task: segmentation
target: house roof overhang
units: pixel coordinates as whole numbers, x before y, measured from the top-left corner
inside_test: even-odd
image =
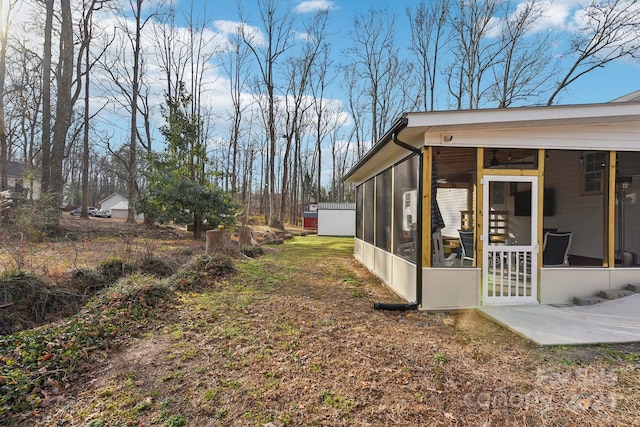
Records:
[[[394,134],[404,143],[417,149],[427,145],[442,145],[442,137],[456,133],[465,133],[470,134],[492,132],[519,131],[525,133],[530,129],[546,129],[608,125],[614,125],[622,123],[630,123],[640,124],[640,102],[612,102],[610,103],[557,106],[522,107],[501,109],[487,109],[405,113],[392,127],[352,168],[344,177],[345,182],[360,183],[382,170],[386,169],[412,152],[393,143]],[[530,148],[557,148],[551,139],[546,144],[543,139],[539,146]],[[503,146],[507,149],[513,145],[512,139]],[[432,143],[437,137],[438,143]],[[469,147],[477,145],[469,144]]]
[[[20,178],[24,176],[26,167],[24,166],[26,165],[16,162],[9,161],[8,163],[7,161],[7,176],[9,177],[16,178]]]

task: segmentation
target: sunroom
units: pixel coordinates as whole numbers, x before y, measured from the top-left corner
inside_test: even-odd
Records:
[[[418,113],[405,113],[348,173],[345,179],[357,185],[355,257],[403,298],[424,310],[447,310],[499,304],[570,304],[575,297],[591,296],[600,291],[624,288],[629,283],[640,283],[640,167],[640,101],[633,101],[600,104]]]

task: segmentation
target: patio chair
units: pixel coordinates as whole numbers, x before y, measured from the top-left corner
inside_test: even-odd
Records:
[[[416,262],[415,261],[416,253],[415,249],[415,245],[413,241],[411,242],[402,244],[398,246],[396,250],[396,254],[405,259]]]
[[[571,243],[572,237],[572,232],[555,232],[557,233],[547,232],[544,237],[543,250],[543,266],[569,266],[568,253]]]
[[[403,258],[404,258],[415,263],[416,261],[416,252],[417,230],[412,224],[411,228],[411,232],[412,240],[406,243],[400,244],[396,249],[396,254]]]
[[[449,267],[453,265],[455,261],[457,255],[455,252],[451,254],[446,258],[444,256],[444,251],[442,237],[440,230],[432,235],[433,239],[433,253],[432,266],[442,266]]]
[[[474,257],[474,231],[468,231],[458,230],[459,234],[460,243],[461,249],[461,254],[460,265],[464,265],[465,260],[471,261],[472,266],[473,265]]]

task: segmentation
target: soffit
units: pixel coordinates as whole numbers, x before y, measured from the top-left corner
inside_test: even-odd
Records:
[[[398,132],[398,139],[418,149],[426,145],[427,137],[430,133],[432,138],[437,138],[441,135],[469,132],[482,132],[535,129],[549,129],[574,126],[578,129],[583,126],[625,123],[640,123],[640,102],[621,102],[615,103],[568,106],[524,107],[519,108],[406,113],[407,126]],[[349,181],[360,183],[412,153],[398,146],[389,139],[366,161],[358,165],[349,174]],[[457,179],[475,169],[475,150],[456,152],[443,149],[440,152],[443,170],[438,171]],[[531,154],[530,150],[514,150],[512,141],[503,148],[511,149],[512,162],[520,161]],[[537,148],[554,148],[551,141],[547,146]],[[487,151],[487,156],[491,156],[491,151]],[[509,155],[501,153],[502,157]]]

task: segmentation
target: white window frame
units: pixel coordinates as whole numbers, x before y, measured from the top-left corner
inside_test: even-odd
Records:
[[[604,174],[606,168],[607,154],[608,153],[600,151],[598,152],[584,153],[583,158],[582,192],[587,195],[594,194],[600,194],[603,192]],[[597,189],[592,186],[596,183]]]

